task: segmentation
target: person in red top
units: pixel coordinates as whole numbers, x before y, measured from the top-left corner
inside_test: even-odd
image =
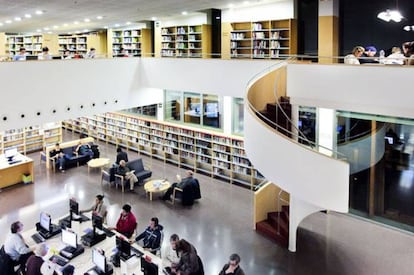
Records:
[[[122,211],[116,225],[116,227],[109,228],[110,230],[114,230],[114,229],[128,238],[132,236],[137,225],[136,217],[134,215],[131,211],[131,207],[128,203],[122,206]]]

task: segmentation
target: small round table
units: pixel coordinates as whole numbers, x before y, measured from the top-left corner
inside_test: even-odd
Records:
[[[90,168],[101,168],[109,164],[110,160],[111,159],[105,158],[95,158],[97,159],[93,159],[87,162],[88,168],[88,173],[89,175]]]
[[[171,186],[171,185],[168,181],[161,179],[154,179],[156,180],[151,180],[145,183],[144,188],[147,194],[149,193],[149,197],[152,202],[152,194],[155,193],[167,191]]]

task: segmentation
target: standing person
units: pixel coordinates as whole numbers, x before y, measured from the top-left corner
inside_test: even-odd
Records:
[[[124,160],[126,162],[128,162],[128,157],[127,153],[123,151],[121,147],[117,147],[117,151],[116,162],[115,162],[118,166],[121,160]]]
[[[135,241],[137,242],[141,240],[142,238],[143,242],[143,248],[150,251],[151,253],[155,254],[157,250],[159,250],[161,246],[161,242],[163,226],[159,224],[159,221],[157,217],[154,217],[150,219],[150,223],[148,227],[141,234],[136,237]]]
[[[193,179],[193,173],[191,170],[187,170],[186,173],[186,177],[180,180],[181,181],[177,183],[173,183],[172,185],[167,191],[162,198],[162,200],[170,200],[170,197],[173,192],[174,188],[177,187],[181,189],[183,189],[188,185],[192,183]],[[180,179],[179,175],[178,177],[177,175],[177,179]]]
[[[83,213],[92,211],[97,214],[103,218],[103,222],[106,222],[107,210],[107,208],[103,201],[104,197],[103,195],[96,195],[95,203],[89,208],[85,209],[80,211],[80,213]]]
[[[30,256],[27,261],[26,265],[26,269],[27,275],[57,275],[54,264],[47,262],[44,261],[43,258],[47,253],[48,252],[48,248],[45,243],[41,243],[36,246],[34,253],[36,254]]]
[[[345,64],[349,64],[354,65],[358,64],[359,65],[360,63],[358,59],[364,53],[365,49],[361,46],[357,46],[353,48],[352,53],[346,56],[345,55],[344,62]]]
[[[171,269],[172,268],[174,267],[179,263],[180,259],[180,255],[177,250],[177,244],[179,240],[179,236],[176,234],[172,234],[170,237],[170,246],[168,246],[164,254],[164,266],[166,266],[169,268],[167,269],[170,273]]]
[[[28,246],[25,241],[21,233],[23,230],[23,224],[19,221],[15,221],[17,222],[12,223],[10,229],[11,231],[6,238],[4,245],[4,249],[5,253],[9,255],[11,259],[15,262],[15,265],[20,264],[21,269],[24,270],[25,265],[27,260],[33,253],[33,249]]]
[[[48,60],[52,59],[52,57],[49,53],[49,51],[48,47],[43,47],[42,50],[42,54],[41,52],[38,56],[38,60]]]
[[[409,59],[405,61],[405,64],[410,65],[414,65],[414,41],[410,42],[407,42],[403,43],[402,47],[403,49],[404,56],[408,58]]]
[[[56,142],[55,147],[50,153],[50,157],[53,159],[54,158],[56,162],[56,164],[61,172],[65,172],[65,156],[62,149],[60,148],[60,144]]]
[[[224,275],[228,274],[235,275],[243,275],[245,274],[241,267],[239,265],[240,261],[240,257],[239,255],[234,253],[234,254],[231,255],[229,259],[229,263],[225,264],[219,275]]]
[[[129,171],[131,170],[126,166],[126,162],[123,160],[121,160],[118,167],[117,166],[116,174],[123,176],[125,180],[129,180],[130,186],[130,191],[133,192],[134,192],[134,187],[136,182],[138,182],[138,180],[136,176],[133,171]]]
[[[377,49],[373,46],[367,46],[365,49],[364,53],[359,57],[359,60],[360,64],[373,63],[379,63],[379,61],[375,59],[374,58],[377,52]]]
[[[179,262],[176,266],[171,268],[172,275],[173,274],[185,275],[196,274],[200,271],[200,268],[197,253],[194,247],[184,239],[182,239],[178,241],[177,245],[177,249],[181,256]]]
[[[132,236],[137,225],[136,217],[134,215],[131,211],[131,206],[128,204],[124,204],[126,205],[123,205],[121,213],[116,225],[116,227],[109,227],[109,230],[115,230],[120,233],[127,237],[128,239]]]
[[[25,61],[26,59],[26,49],[23,47],[22,46],[19,50],[19,53],[16,53],[13,57],[13,61]]]

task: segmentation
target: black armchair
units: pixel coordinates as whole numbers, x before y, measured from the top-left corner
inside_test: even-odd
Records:
[[[198,180],[194,178],[191,182],[191,183],[187,185],[182,188],[175,187],[173,191],[172,197],[172,201],[173,205],[176,199],[181,199],[182,205],[187,205],[185,206],[193,205],[194,201],[201,198],[201,194],[199,182]]]

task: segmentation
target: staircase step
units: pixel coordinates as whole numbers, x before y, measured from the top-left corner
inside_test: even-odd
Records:
[[[286,215],[284,214],[286,213],[280,212],[280,219],[278,219],[278,212],[269,212],[268,215],[267,223],[268,223],[274,228],[277,230],[279,224],[279,230],[280,234],[285,235],[283,236],[288,236],[289,228],[289,218],[287,217],[282,217]]]
[[[256,224],[256,231],[262,235],[274,241],[283,247],[287,248],[288,247],[288,243],[289,237],[284,235],[278,234],[277,229],[275,228],[270,224],[266,221],[263,221]]]

